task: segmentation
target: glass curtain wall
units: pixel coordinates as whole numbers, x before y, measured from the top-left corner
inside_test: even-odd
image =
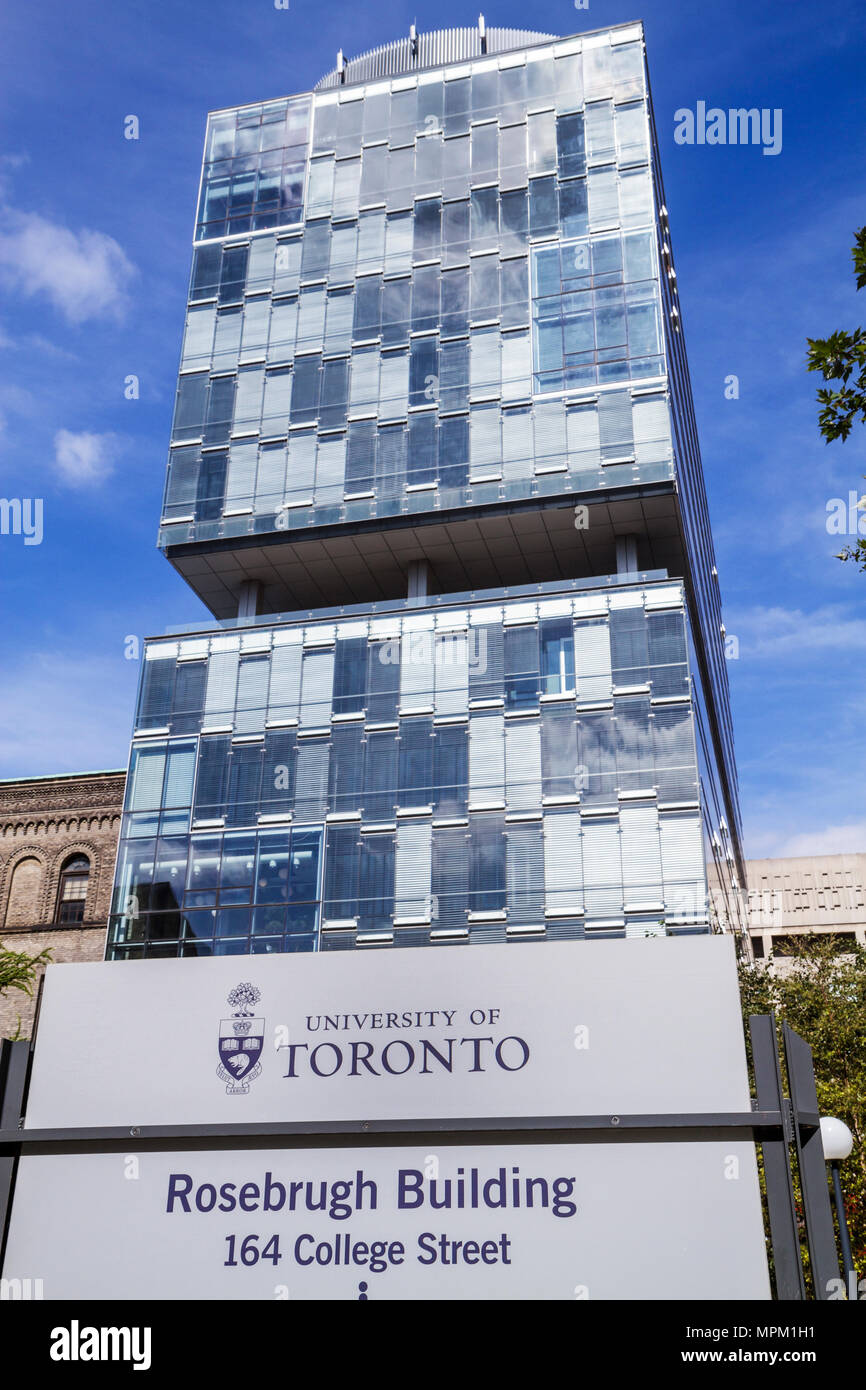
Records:
[[[147,643],[112,917],[112,952],[117,957],[297,950],[594,934],[630,935],[707,929],[707,897],[686,623],[680,584],[579,592],[552,586],[532,601],[501,597],[460,607],[284,625]]]

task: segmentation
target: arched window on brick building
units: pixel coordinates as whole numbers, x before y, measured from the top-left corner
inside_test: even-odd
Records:
[[[39,919],[43,871],[43,864],[36,857],[26,857],[17,863],[12,873],[4,922],[6,928],[26,926],[37,924]]]
[[[90,860],[83,854],[75,854],[66,860],[62,866],[55,917],[55,925],[73,925],[83,922],[85,915],[85,905],[90,872]]]

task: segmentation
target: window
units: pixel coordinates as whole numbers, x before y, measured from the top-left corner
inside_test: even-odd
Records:
[[[325,855],[325,883],[323,897],[323,912],[326,919],[348,919],[356,916],[359,896],[360,839],[357,830],[351,827],[329,826],[327,833],[327,841]]]
[[[623,236],[618,232],[586,237],[586,227],[586,190],[582,179],[562,184],[562,230],[570,238],[559,245],[534,248],[531,255],[535,391],[559,391],[583,385],[660,375],[662,368],[658,283],[655,278],[651,233],[637,232]]]
[[[438,391],[442,411],[458,411],[468,408],[469,374],[469,343],[467,338],[455,338],[442,343],[439,359]],[[443,303],[454,287],[451,277],[443,276]],[[463,318],[468,326],[468,308]],[[468,288],[468,279],[464,287]]]
[[[333,812],[355,812],[360,804],[363,780],[363,766],[362,725],[359,722],[335,727],[331,736],[332,754],[329,764],[329,786],[328,795],[329,809]],[[341,643],[338,651],[347,644]]]
[[[467,199],[446,202],[443,209],[443,255],[445,266],[464,265],[468,259],[469,245],[470,205]],[[448,151],[449,162],[454,152],[450,145]]]
[[[90,862],[84,854],[77,854],[67,859],[62,866],[55,919],[55,925],[70,925],[84,922],[86,900],[90,871]]]
[[[468,779],[468,726],[464,724],[437,727],[434,731],[434,812],[438,817],[463,816],[466,810]]]
[[[650,673],[654,696],[664,696],[688,694],[689,684],[685,633],[682,616],[674,612],[647,613],[646,617]]]
[[[225,815],[231,735],[202,738],[200,743],[195,794],[194,815],[195,820],[217,819]]]
[[[415,207],[414,230],[414,260],[421,261],[432,259],[440,255],[442,232],[441,227],[442,205],[439,199],[434,198],[416,202]]]
[[[376,488],[382,498],[396,497],[401,494],[406,480],[407,452],[407,434],[405,426],[401,424],[383,426],[378,432],[377,451]]]
[[[178,920],[176,915],[182,900],[188,860],[188,839],[184,836],[161,836],[157,842],[153,881],[150,888],[148,906],[150,910],[174,914],[174,921]],[[171,928],[172,922],[167,916],[161,919],[162,927]],[[168,933],[177,936],[177,931]]]
[[[470,270],[470,320],[479,321],[499,318],[500,310],[499,261],[497,255],[487,255],[473,257]]]
[[[309,97],[303,97],[214,115],[209,124],[196,238],[205,239],[300,221],[302,213],[304,168],[309,114]]]
[[[435,483],[437,475],[437,430],[435,417],[429,412],[410,417],[407,464],[407,483],[417,485]]]
[[[314,348],[318,350],[323,341],[326,310],[326,288],[322,284],[305,286],[300,290],[297,330],[297,348]]]
[[[651,719],[649,697],[617,699],[615,725],[616,741],[617,787],[619,791],[636,791],[654,787],[654,764],[653,727]]]
[[[235,408],[235,394],[238,381],[233,375],[215,377],[211,380],[204,426],[204,444],[213,447],[227,443]],[[254,397],[255,392],[248,389],[256,384],[254,380],[255,373],[244,372],[240,378],[243,382],[244,390],[240,405],[241,413],[238,418],[247,418],[247,403],[250,397]]]
[[[363,809],[364,819],[369,822],[388,822],[394,817],[397,800],[398,760],[398,744],[395,730],[368,733],[366,740]],[[388,692],[378,693],[371,697],[371,706],[384,710],[388,702]],[[399,671],[399,667],[381,667],[383,671]],[[396,713],[396,690],[393,696]],[[371,661],[371,672],[376,670]]]
[[[470,855],[469,900],[470,910],[481,913],[502,911],[506,906],[506,842],[504,832],[504,818],[500,816],[475,817],[470,826]]]
[[[573,625],[569,618],[543,620],[540,627],[543,692],[547,694],[562,694],[574,690],[574,654]]]
[[[360,847],[359,876],[359,894],[357,907],[358,925],[361,930],[391,930],[394,905],[396,836],[391,833],[363,836]]]
[[[513,253],[524,249],[528,236],[528,206],[526,189],[521,188],[517,190],[503,192],[501,196],[501,249],[503,253]]]
[[[398,755],[398,804],[403,807],[422,807],[430,804],[432,796],[433,756],[433,731],[432,720],[415,717],[401,721]]]
[[[578,725],[578,766],[581,796],[584,801],[590,804],[607,804],[616,800],[616,769],[614,725],[611,716],[606,713],[581,715]]]
[[[333,695],[333,714],[361,713],[365,707],[366,691],[367,637],[341,637],[336,644]]]
[[[415,269],[412,284],[412,331],[417,332],[438,329],[440,320],[440,271],[438,266],[426,266]]]
[[[324,430],[344,427],[347,413],[349,358],[339,358],[324,362],[321,379],[321,401],[319,414],[320,428]]]
[[[396,278],[384,280],[382,304],[382,340],[385,345],[401,344],[407,341],[409,336],[410,312],[412,281],[407,275]]]
[[[307,220],[302,241],[301,266],[301,281],[315,281],[324,278],[327,271],[330,257],[331,223],[329,219]]]
[[[290,421],[294,424],[314,421],[318,415],[321,367],[321,357],[316,354],[300,358],[294,366]]]
[[[462,500],[462,492],[454,499],[453,490],[463,489],[468,479],[469,443],[469,421],[467,415],[444,418],[440,425],[439,456],[440,493],[444,494],[450,503]]]
[[[358,281],[354,306],[353,338],[358,341],[377,338],[380,334],[381,316],[382,281],[378,274],[362,278]]]
[[[578,762],[577,727],[573,709],[568,706],[548,706],[543,710],[541,725],[542,793],[545,798],[573,797],[580,791],[583,780]]]
[[[480,251],[485,249],[498,250],[498,188],[494,187],[472,189],[470,197],[470,236],[472,251]]]
[[[626,686],[645,683],[649,678],[649,660],[646,615],[642,608],[627,608],[611,611],[610,621],[611,661],[614,686]]]
[[[416,338],[411,344],[409,382],[409,404],[413,406],[423,406],[427,401],[435,400],[438,387],[438,340],[434,337]]]
[[[285,951],[316,950],[319,912],[319,869],[321,857],[322,834],[320,830],[293,830],[289,860],[288,898]]]
[[[178,665],[172,703],[172,728],[177,733],[197,732],[200,726],[204,703],[207,672],[206,661],[183,662]]]
[[[539,692],[538,647],[538,632],[535,625],[507,629],[504,634],[505,666],[505,706],[511,710],[531,708],[537,704]]]
[[[585,175],[586,169],[584,127],[584,116],[580,112],[559,117],[556,121],[556,140],[560,177],[564,179]]]
[[[201,435],[205,413],[208,379],[206,373],[197,373],[183,376],[179,379],[172,434],[174,441],[196,438]]]
[[[531,237],[554,235],[559,229],[559,215],[556,179],[552,176],[532,179],[529,186],[529,222]]]
[[[228,782],[225,818],[228,825],[247,825],[254,821],[260,803],[263,759],[263,743],[237,745],[232,748],[227,767]]]
[[[377,433],[376,422],[372,420],[350,422],[348,429],[347,440],[345,484],[345,490],[347,494],[365,493],[373,490],[376,471]],[[335,706],[335,712],[344,712]]]

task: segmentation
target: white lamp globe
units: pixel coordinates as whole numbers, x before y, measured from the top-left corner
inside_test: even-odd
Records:
[[[825,1161],[842,1161],[850,1155],[853,1147],[853,1136],[849,1128],[844,1122],[834,1117],[821,1117],[820,1122],[820,1128]]]

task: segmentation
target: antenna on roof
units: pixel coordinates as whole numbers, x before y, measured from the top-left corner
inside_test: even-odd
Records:
[[[418,52],[419,44],[416,26],[414,23],[410,27],[409,35],[410,41],[410,48],[412,57],[418,57]]]
[[[338,50],[336,62],[336,71],[339,77],[341,83],[345,83],[345,60],[342,48]]]
[[[482,55],[487,53],[487,43],[485,19],[483,14],[479,14],[478,19],[478,30],[480,38],[481,50]]]

